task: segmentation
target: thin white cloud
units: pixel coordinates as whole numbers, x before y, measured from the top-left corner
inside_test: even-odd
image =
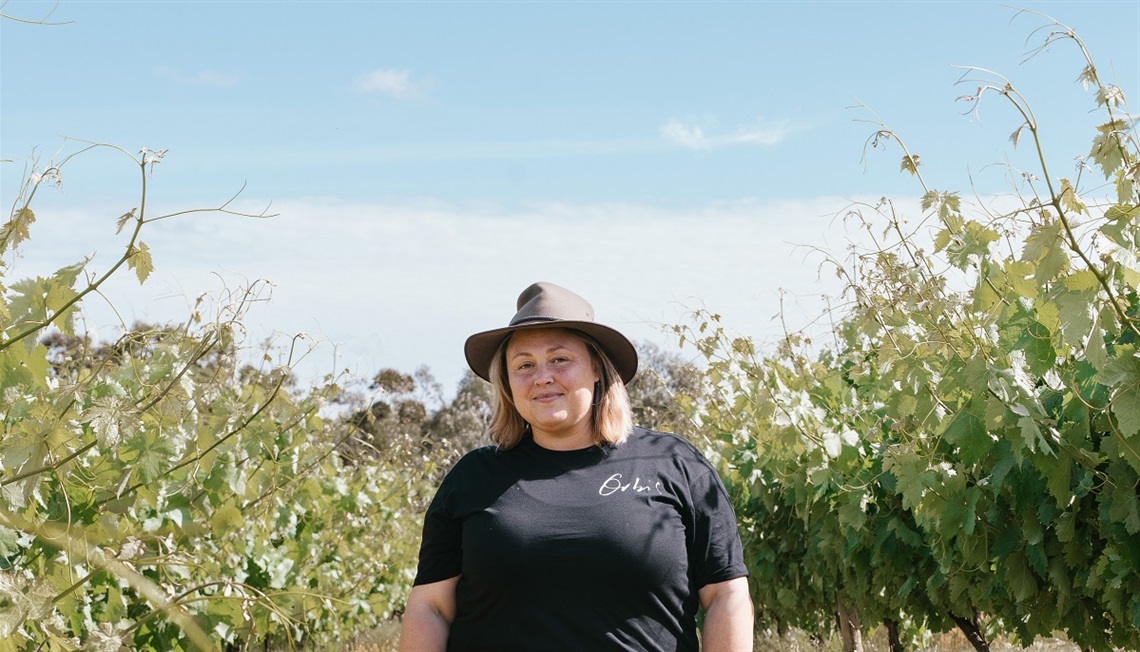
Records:
[[[154,321],[184,320],[202,291],[225,296],[219,285],[233,288],[263,277],[273,283],[273,300],[257,305],[245,322],[251,347],[272,332],[307,332],[325,344],[305,362],[304,377],[348,367],[365,378],[386,365],[410,372],[425,363],[450,391],[463,372],[462,343],[471,332],[505,323],[518,292],[533,280],[561,283],[591,299],[598,316],[636,340],[672,347],[677,339],[659,325],[684,322],[692,309],[703,306],[724,316],[725,327],[769,343],[780,334],[782,323],[803,328],[824,309],[819,293],[839,294],[842,282],[812,245],[843,259],[846,242],[866,236],[864,230],[839,218],[848,200],[826,197],[780,202],[744,200],[677,209],[638,203],[538,203],[515,207],[422,200],[402,202],[342,202],[327,200],[281,200],[272,205],[279,216],[270,220],[239,219],[223,215],[157,222],[143,236],[154,256],[155,272],[144,287],[130,274],[118,274],[102,293],[117,307],[113,313],[100,298],[87,302],[89,325],[114,325],[118,319]],[[25,258],[48,268],[23,271],[42,275],[98,251],[91,268],[102,270],[123,246],[123,234],[115,235],[112,224],[93,219],[83,210],[35,226],[53,231],[30,244],[54,243]],[[630,242],[656,254],[628,265]],[[252,202],[231,209],[261,211],[265,205]],[[569,252],[574,265],[554,264]],[[773,318],[782,308],[786,322]],[[406,282],[411,269],[416,282]]]
[[[672,119],[660,128],[661,134],[667,139],[673,142],[692,149],[709,149],[711,145],[703,130],[700,126],[686,124],[677,119]]]
[[[740,127],[734,134],[727,136],[724,140],[729,144],[745,144],[774,145],[779,143],[787,136],[788,129],[785,123],[770,125],[766,124],[762,119],[758,119],[756,125]]]
[[[401,101],[413,102],[422,100],[426,97],[428,88],[430,84],[426,81],[413,79],[410,71],[401,69],[388,69],[380,68],[358,77],[355,84],[357,90],[363,93],[383,93]]]
[[[190,74],[185,74],[166,67],[156,68],[156,74],[182,85],[197,86],[206,86],[222,88],[228,88],[236,86],[240,80],[239,75],[207,69]]]
[[[787,124],[783,122],[772,124],[759,117],[754,124],[740,126],[728,133],[717,133],[715,120],[684,120],[672,118],[659,128],[660,134],[667,140],[675,144],[694,150],[709,150],[728,146],[745,145],[771,146],[780,142],[786,137],[788,130]]]

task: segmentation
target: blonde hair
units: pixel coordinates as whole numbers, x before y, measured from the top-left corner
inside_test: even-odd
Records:
[[[604,350],[593,337],[574,329],[562,329],[578,338],[585,344],[600,379],[594,391],[594,401],[592,409],[592,426],[595,445],[618,445],[624,442],[632,431],[632,414],[627,392],[620,375]],[[486,434],[499,450],[509,450],[522,441],[529,427],[516,408],[510,390],[510,385],[505,362],[506,349],[511,338],[509,334],[499,346],[491,360],[489,374],[494,391],[494,398],[490,423]]]

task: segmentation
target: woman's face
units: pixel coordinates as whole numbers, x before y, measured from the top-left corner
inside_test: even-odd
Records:
[[[512,335],[505,352],[505,361],[512,398],[521,417],[531,425],[536,443],[546,448],[558,450],[580,449],[593,445],[592,409],[594,386],[600,377],[586,345],[582,340],[565,329],[545,328],[519,331]]]

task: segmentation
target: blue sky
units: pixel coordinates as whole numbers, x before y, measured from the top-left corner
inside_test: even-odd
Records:
[[[262,278],[272,284],[272,299],[254,307],[247,320],[252,345],[270,334],[308,333],[320,347],[305,361],[305,374],[346,368],[363,376],[388,366],[408,371],[426,363],[450,392],[464,368],[461,350],[466,335],[506,323],[518,292],[533,280],[553,280],[592,300],[599,318],[637,339],[673,346],[659,324],[683,321],[688,310],[703,306],[722,314],[728,326],[766,343],[779,334],[781,295],[790,326],[804,325],[821,306],[815,295],[839,289],[805,245],[844,255],[845,242],[861,235],[837,218],[851,202],[892,196],[918,221],[916,182],[898,172],[899,150],[863,152],[876,114],[921,156],[926,181],[936,188],[986,195],[1011,191],[1001,162],[1027,166],[1029,150],[1007,140],[1019,121],[995,96],[975,114],[955,98],[974,92],[979,76],[961,67],[976,66],[1003,74],[1028,98],[1040,120],[1050,166],[1067,177],[1093,137],[1093,98],[1075,82],[1084,62],[1068,41],[1025,60],[1045,36],[1046,19],[993,2],[122,2],[63,0],[58,2],[8,1],[0,14],[60,24],[40,26],[0,19],[0,149],[2,202],[11,207],[24,174],[80,147],[71,139],[169,151],[148,181],[149,210],[165,212],[218,205],[245,186],[234,207],[278,214],[271,221],[198,214],[154,223],[142,236],[155,253],[156,273],[143,288],[124,277],[88,307],[88,327],[111,338],[119,321],[180,319],[201,292],[215,297]],[[114,218],[138,204],[138,177],[125,157],[106,149],[69,162],[62,186],[36,198],[38,221],[19,257],[8,259],[10,277],[42,274],[92,255],[91,269],[105,269],[123,238],[114,234]],[[1024,2],[1074,28],[1088,45],[1103,77],[1130,93],[1140,93],[1140,1]]]

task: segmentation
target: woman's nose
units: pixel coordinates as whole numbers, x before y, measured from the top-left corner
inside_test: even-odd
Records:
[[[553,375],[547,366],[540,366],[535,375],[535,385],[543,385],[553,383]]]

